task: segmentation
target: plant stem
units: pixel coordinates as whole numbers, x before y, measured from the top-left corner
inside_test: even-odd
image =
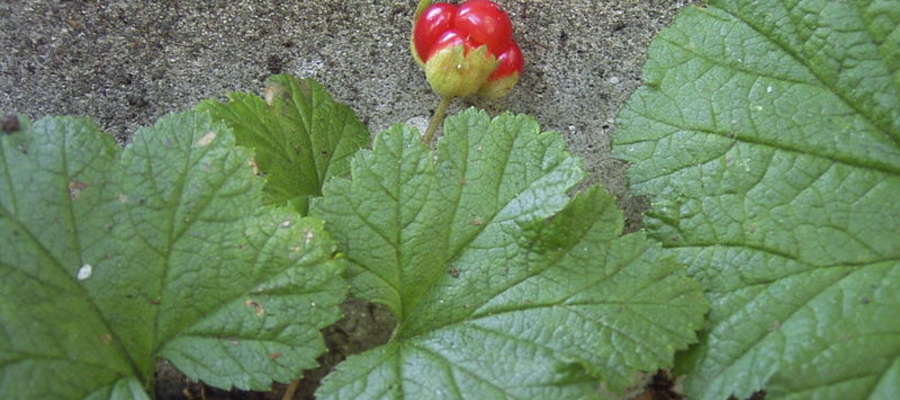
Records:
[[[300,381],[299,379],[291,382],[284,393],[282,400],[293,400],[294,395],[299,385]]]
[[[423,142],[430,147],[432,143],[434,135],[438,127],[442,124],[447,110],[453,98],[448,96],[447,97],[443,97],[431,119],[428,127],[423,138]]]

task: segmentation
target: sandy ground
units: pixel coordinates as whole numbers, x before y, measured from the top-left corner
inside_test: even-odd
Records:
[[[230,91],[259,91],[268,75],[279,72],[315,78],[329,88],[338,100],[350,104],[375,133],[397,122],[423,122],[439,101],[408,54],[409,19],[416,1],[348,0],[0,0],[0,112],[21,112],[35,118],[52,114],[90,115],[107,131],[123,141],[137,129],[166,113],[185,109],[208,97],[222,97]],[[670,21],[676,11],[692,1],[497,0],[510,12],[527,64],[522,81],[508,98],[493,102],[474,100],[457,102],[451,112],[473,104],[496,113],[506,110],[534,115],[545,129],[563,132],[573,152],[584,158],[593,182],[601,182],[617,196],[632,221],[644,202],[626,196],[625,164],[608,156],[615,114],[630,93],[640,84],[640,70],[650,38]]]

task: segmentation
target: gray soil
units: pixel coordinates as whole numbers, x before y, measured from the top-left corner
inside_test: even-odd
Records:
[[[409,20],[417,0],[193,0],[0,0],[0,113],[19,112],[34,118],[62,114],[91,116],[105,130],[125,143],[135,130],[169,112],[187,109],[204,99],[238,91],[259,92],[269,74],[284,73],[318,79],[340,101],[349,104],[374,133],[400,122],[422,124],[439,102],[408,53]],[[670,21],[678,9],[697,1],[633,0],[497,0],[510,14],[527,63],[521,82],[507,98],[493,102],[471,99],[456,102],[451,112],[473,105],[497,113],[505,111],[532,114],[546,130],[562,131],[573,153],[585,159],[591,182],[601,183],[616,196],[629,219],[629,229],[635,229],[646,200],[627,196],[626,164],[610,157],[610,135],[615,128],[614,117],[631,92],[641,84],[641,68],[650,39]],[[353,351],[368,346],[361,342]]]

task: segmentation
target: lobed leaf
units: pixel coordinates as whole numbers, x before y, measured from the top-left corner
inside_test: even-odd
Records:
[[[321,187],[328,178],[335,176],[346,176],[349,172],[349,159],[358,150],[369,143],[369,131],[357,118],[351,109],[345,105],[335,102],[321,85],[310,79],[297,79],[288,75],[276,75],[269,78],[264,99],[251,94],[237,93],[230,95],[227,104],[209,100],[199,104],[198,109],[209,112],[216,121],[222,121],[233,129],[238,144],[255,150],[255,164],[266,179],[267,203],[276,204],[290,203],[302,214],[307,214],[309,198],[321,195]]]
[[[649,232],[671,254],[690,266],[690,273],[707,286],[712,320],[699,343],[678,363],[687,377],[685,385],[688,397],[700,399],[746,398],[755,390],[766,390],[767,398],[892,399],[900,397],[900,239],[900,93],[900,10],[894,1],[743,1],[710,1],[710,8],[688,8],[652,43],[644,74],[647,85],[636,92],[620,115],[615,152],[633,164],[629,172],[635,189],[653,196],[653,207],[644,220]]]
[[[598,397],[597,377],[615,391],[634,383],[636,371],[653,371],[670,363],[674,352],[692,342],[706,310],[699,285],[683,275],[682,267],[659,254],[661,250],[640,233],[620,237],[624,219],[610,196],[597,188],[586,191],[573,200],[565,194],[584,177],[578,160],[566,153],[563,139],[556,133],[543,133],[531,118],[506,114],[492,120],[483,112],[471,110],[448,119],[436,153],[425,147],[416,131],[399,126],[378,135],[373,149],[360,151],[351,162],[352,178],[336,178],[325,184],[323,197],[313,201],[310,214],[322,217],[350,261],[351,285],[358,296],[387,305],[397,315],[399,324],[389,344],[345,360],[316,393],[323,399],[434,398],[544,398],[577,399]]]
[[[262,207],[262,182],[251,173],[249,152],[236,148],[231,131],[201,112],[168,115],[151,128],[141,129],[123,152],[87,119],[46,117],[23,130],[0,138],[0,281],[0,398],[33,399],[148,399],[142,388],[150,386],[156,357],[169,358],[184,374],[222,388],[265,389],[273,381],[295,380],[302,369],[316,366],[315,359],[325,348],[318,330],[338,319],[345,288],[339,276],[344,264],[332,258],[334,245],[317,219],[302,219],[287,210]]]

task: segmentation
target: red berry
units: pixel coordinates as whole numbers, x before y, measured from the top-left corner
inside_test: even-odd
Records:
[[[476,93],[490,97],[504,96],[516,83],[524,64],[524,58],[512,35],[512,25],[508,15],[495,2],[488,0],[468,0],[457,6],[445,3],[435,3],[426,8],[419,16],[413,29],[412,48],[415,58],[422,64],[429,82],[434,90],[444,96],[463,96]],[[462,52],[445,52],[445,50],[462,46]]]
[[[420,58],[424,61],[429,54],[432,46],[443,33],[452,27],[452,21],[457,12],[457,7],[447,3],[436,3],[425,10],[416,23],[414,30],[414,44]]]
[[[512,26],[507,14],[503,11],[494,2],[487,0],[470,0],[460,5],[453,22],[453,27],[467,34],[470,40],[479,45],[483,44],[488,46],[489,51],[497,57],[508,48],[512,38]]]
[[[493,80],[507,76],[515,72],[521,71],[524,65],[524,59],[520,49],[513,41],[508,49],[498,57],[499,64],[493,73],[489,78],[489,80]]]
[[[431,50],[423,59],[426,60],[430,59],[433,54],[445,48],[460,45],[464,46],[464,50],[467,52],[473,48],[472,44],[466,40],[465,36],[459,31],[455,29],[448,29],[441,34],[436,41],[433,42]]]

